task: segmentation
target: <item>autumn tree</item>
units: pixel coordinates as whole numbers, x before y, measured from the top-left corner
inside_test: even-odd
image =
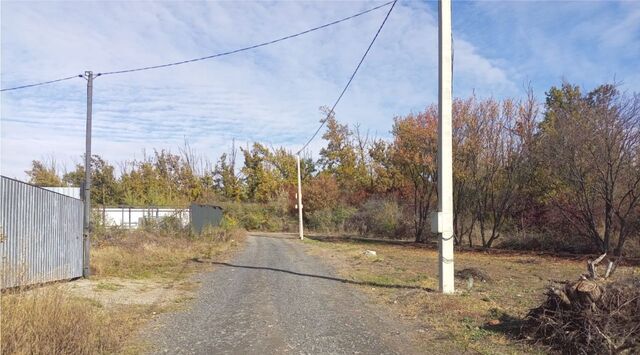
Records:
[[[412,203],[414,219],[414,234],[416,242],[423,242],[427,240],[425,234],[428,217],[436,200],[437,194],[437,124],[438,120],[437,107],[431,105],[425,112],[395,118],[392,131],[394,138],[393,163],[405,179],[410,182],[410,194],[412,198]]]
[[[192,169],[181,156],[165,150],[154,150],[153,155],[144,155],[143,159],[124,162],[121,167],[121,175],[120,179],[123,203],[130,205],[152,205],[159,206],[184,205],[197,198],[201,192],[201,180],[196,177]]]
[[[473,233],[477,220],[477,216],[475,207],[476,191],[478,177],[479,155],[485,123],[481,118],[480,110],[475,97],[465,100],[456,99],[453,103],[453,130],[452,134],[453,160],[453,218],[454,236],[456,244],[460,244],[465,237],[469,246],[473,246]]]
[[[321,173],[316,176],[311,177],[305,181],[303,188],[304,204],[304,212],[309,213],[320,210],[334,208],[340,203],[340,192],[338,184],[334,176],[326,173]]]
[[[453,187],[454,203],[454,237],[459,245],[465,238],[469,246],[473,246],[474,234],[479,231],[483,247],[490,247],[502,234],[513,219],[526,206],[529,196],[525,192],[531,184],[532,175],[531,154],[538,112],[538,105],[530,91],[525,101],[516,101],[508,98],[500,102],[492,99],[480,100],[474,97],[464,100],[455,100],[453,106],[453,145],[454,183]]]
[[[482,118],[486,123],[480,157],[480,162],[478,170],[477,197],[476,211],[483,247],[490,247],[500,237],[504,227],[512,218],[517,208],[516,203],[524,185],[528,183],[527,176],[523,175],[526,161],[523,149],[525,149],[524,138],[518,130],[519,122],[530,119],[521,115],[527,110],[519,110],[520,103],[508,98],[499,103],[490,99],[483,102],[486,106],[484,111],[486,115]],[[528,130],[522,134],[529,134]]]
[[[588,239],[602,252],[614,251],[618,255],[622,254],[623,245],[629,236],[637,235],[638,205],[640,201],[640,167],[638,154],[640,143],[640,99],[638,95],[629,97],[620,93],[614,85],[602,85],[585,95],[579,87],[564,83],[561,88],[554,87],[547,93],[545,118],[541,125],[539,148],[546,164],[546,172],[550,178],[551,201],[577,234]],[[617,240],[614,250],[612,243]]]
[[[340,124],[333,113],[326,118],[326,131],[321,138],[327,141],[327,146],[320,150],[320,158],[318,162],[323,171],[334,175],[341,189],[348,193],[356,192],[366,178],[366,171],[363,166],[358,164],[358,159],[353,140],[353,133],[346,124]],[[321,109],[328,114],[328,108]]]
[[[84,182],[85,178],[85,173],[84,164],[76,164],[74,170],[69,171],[65,171],[62,177],[63,182],[66,186],[77,187],[81,187]]]
[[[370,145],[368,150],[369,160],[368,168],[371,172],[371,177],[372,181],[371,192],[375,194],[392,194],[400,192],[405,184],[404,177],[398,167],[394,163],[394,146],[393,142],[387,142],[382,139],[375,139]]]

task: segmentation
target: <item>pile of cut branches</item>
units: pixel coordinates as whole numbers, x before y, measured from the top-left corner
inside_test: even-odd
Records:
[[[551,287],[546,294],[547,298],[543,304],[529,312],[525,322],[524,335],[532,341],[544,344],[565,354],[605,354],[636,353],[640,352],[640,278],[636,278],[614,281],[609,280],[615,269],[619,260],[615,261],[610,260],[605,275],[600,278],[595,267],[605,258],[605,253],[597,259],[588,262],[588,272],[577,281],[564,281],[561,287]]]

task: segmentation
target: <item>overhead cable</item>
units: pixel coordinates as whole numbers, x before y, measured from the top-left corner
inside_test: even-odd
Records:
[[[121,74],[149,70],[173,66],[195,62],[224,56],[233,54],[258,48],[273,44],[293,38],[338,24],[358,17],[387,6],[396,1],[390,1],[385,3],[344,18],[300,32],[265,42],[237,49],[202,57],[175,62],[158,65],[116,71],[102,72],[96,74],[95,76]],[[73,76],[37,83],[2,89],[0,89],[1,92],[28,88],[45,85],[68,80],[78,77],[83,77],[83,75],[75,75]]]
[[[0,92],[10,91],[15,90],[22,89],[39,86],[55,83],[72,79],[79,77],[83,77],[83,75],[79,74],[81,75],[76,75],[58,79],[42,82],[14,87],[2,89],[0,89]]]
[[[392,1],[392,5],[374,36],[367,49],[363,55],[351,76],[340,94],[330,110],[327,114],[326,118],[322,120],[320,125],[309,139],[303,146],[300,150],[297,151],[296,155],[299,155],[313,140],[317,135],[324,125],[334,112],[335,109],[350,85],[359,69],[372,47],[385,24],[397,1],[398,0]]]
[[[395,1],[391,1],[386,3],[338,20],[297,33],[282,37],[269,41],[241,48],[233,50],[202,57],[175,62],[151,66],[122,70],[98,73],[97,76],[108,75],[121,74],[162,68],[179,65],[215,58],[229,55],[262,47],[280,42],[335,25],[355,18],[384,7],[390,4],[395,4]]]

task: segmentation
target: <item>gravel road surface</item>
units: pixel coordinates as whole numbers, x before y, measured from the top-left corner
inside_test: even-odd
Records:
[[[215,270],[200,276],[202,285],[189,309],[180,312],[163,314],[155,319],[145,333],[153,345],[153,351],[160,354],[355,354],[416,354],[405,335],[407,331],[389,315],[367,303],[366,298],[356,286],[341,282],[332,270],[319,259],[305,253],[303,243],[291,237],[249,236],[244,248],[229,263],[216,263]]]

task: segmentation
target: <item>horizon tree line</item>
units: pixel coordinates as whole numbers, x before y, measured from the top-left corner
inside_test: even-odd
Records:
[[[545,92],[545,103],[538,103],[530,89],[523,99],[457,98],[453,104],[454,237],[458,245],[491,247],[508,235],[522,233],[546,235],[585,241],[595,250],[621,255],[627,240],[640,241],[640,95],[621,93],[615,84],[603,84],[588,92],[566,82]],[[340,123],[333,114],[326,118],[326,130],[321,138],[327,142],[315,160],[308,154],[301,159],[305,221],[319,229],[376,234],[386,237],[405,237],[410,234],[419,243],[433,239],[428,227],[428,217],[437,205],[437,105],[431,104],[422,111],[393,118],[390,139],[372,138],[358,127]],[[229,152],[222,154],[214,164],[205,164],[186,142],[177,155],[167,150],[156,150],[140,159],[121,162],[118,176],[114,166],[96,154],[92,158],[92,202],[99,205],[184,205],[192,201],[269,204],[278,203],[284,215],[295,216],[296,169],[295,154],[282,147],[270,147],[259,142],[238,149],[233,142]],[[78,163],[72,171],[60,173],[53,162],[33,161],[31,169],[26,172],[32,183],[43,186],[81,186],[85,168]],[[238,154],[243,154],[242,167],[237,164]],[[328,109],[324,107],[320,109],[326,117]]]

